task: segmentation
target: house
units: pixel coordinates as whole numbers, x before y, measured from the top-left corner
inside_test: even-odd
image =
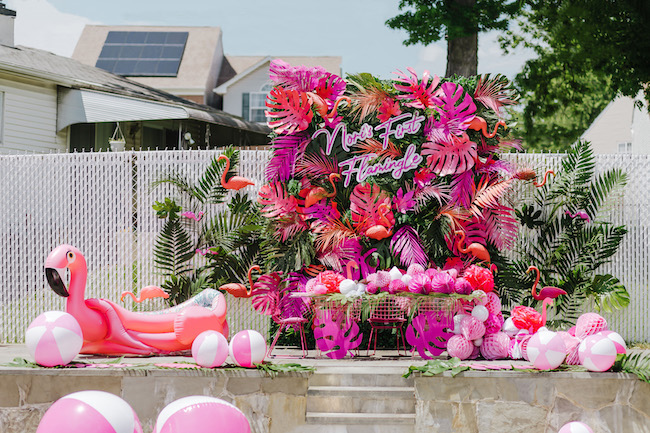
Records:
[[[0,154],[12,153],[91,150],[108,150],[110,138],[127,149],[174,149],[194,147],[216,147],[232,144],[241,146],[266,144],[269,130],[266,126],[246,121],[208,106],[202,105],[149,86],[66,57],[58,56],[46,51],[14,45],[13,32],[15,13],[0,4]]]
[[[264,113],[266,98],[272,87],[269,77],[269,70],[270,62],[276,57],[246,56],[232,56],[226,55],[217,85],[214,92],[223,98],[223,110],[234,115],[238,115],[246,120],[254,122],[266,122]],[[280,58],[293,66],[304,65],[309,67],[320,66],[330,73],[341,75],[341,66],[342,58],[337,56],[306,57],[302,56],[289,56]]]
[[[220,102],[217,96],[212,90],[221,70],[223,60],[222,31],[217,27],[122,26],[86,25],[72,54],[72,58],[84,64],[100,68],[128,78],[133,81],[164,91],[197,103],[220,108]]]
[[[621,153],[650,154],[650,117],[648,113],[648,107],[641,91],[635,98],[625,97],[620,96],[609,103],[580,138],[587,141],[591,142],[595,153]]]

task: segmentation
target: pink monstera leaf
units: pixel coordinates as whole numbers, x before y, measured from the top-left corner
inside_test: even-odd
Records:
[[[406,339],[409,344],[416,348],[421,357],[425,359],[431,359],[442,354],[446,349],[448,340],[454,334],[446,329],[450,326],[449,313],[442,311],[431,311],[417,315],[406,329]]]
[[[318,86],[321,79],[329,73],[321,66],[312,67],[302,66],[292,66],[280,59],[276,59],[270,62],[269,72],[269,76],[275,85],[279,85],[291,90],[296,90],[300,92],[309,92],[314,90]]]
[[[356,321],[347,318],[345,314],[337,314],[330,310],[321,310],[316,315],[314,319],[314,336],[319,350],[323,352],[329,357],[333,359],[341,359],[360,345],[363,338]]]
[[[281,293],[283,289],[283,281],[279,273],[275,272],[270,274],[265,274],[259,277],[253,286],[251,293],[251,302],[254,309],[261,314],[270,315],[268,316],[276,315],[279,311],[281,299]]]
[[[470,141],[467,135],[458,136],[452,135],[442,142],[425,142],[422,146],[422,155],[428,155],[427,164],[430,170],[437,175],[442,176],[453,174],[459,174],[471,169],[474,165],[478,155],[476,143]]]
[[[263,215],[269,218],[277,218],[286,217],[296,212],[297,210],[297,199],[286,191],[283,182],[275,182],[270,184],[265,185],[259,190],[258,203],[264,206],[261,211]]]
[[[338,98],[344,94],[346,87],[346,82],[340,77],[331,73],[327,73],[320,78],[317,86],[314,92],[319,96],[324,99],[327,104],[329,109],[332,109]]]
[[[400,70],[394,73],[399,77],[395,80],[402,84],[394,84],[395,89],[402,93],[397,96],[397,99],[405,101],[404,105],[420,109],[424,109],[438,105],[440,101],[436,96],[436,88],[441,79],[435,75],[431,79],[430,75],[428,71],[424,71],[421,82],[418,78],[417,74],[413,68],[406,68],[410,75],[408,76]],[[432,82],[429,83],[430,77]]]
[[[465,92],[462,86],[449,82],[442,84],[438,93],[441,104],[435,108],[441,116],[439,120],[431,118],[425,129],[425,133],[429,141],[443,141],[448,135],[461,135],[466,130],[476,111],[476,107],[471,96]]]
[[[307,129],[313,117],[313,113],[311,109],[312,104],[307,94],[296,90],[287,90],[282,87],[275,87],[270,93],[266,103],[269,110],[265,112],[266,116],[272,119],[268,123],[269,127],[279,134],[292,134]]]

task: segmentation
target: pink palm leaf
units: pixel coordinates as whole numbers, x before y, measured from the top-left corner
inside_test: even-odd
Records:
[[[296,173],[298,176],[309,177],[315,177],[322,176],[326,177],[333,173],[340,173],[340,168],[337,159],[334,157],[326,156],[321,148],[320,154],[315,153],[309,154],[297,162],[296,167]]]
[[[354,226],[358,231],[365,232],[366,229],[373,226],[379,221],[378,212],[379,207],[383,202],[390,206],[391,202],[386,193],[376,184],[363,183],[356,185],[350,197],[351,204],[350,207],[352,215],[352,221]],[[387,215],[389,222],[392,216],[392,212]]]
[[[428,70],[423,73],[422,81],[418,80],[417,74],[413,68],[406,68],[410,75],[408,76],[400,70],[394,73],[399,77],[394,80],[402,84],[394,84],[395,89],[404,93],[397,96],[397,99],[408,101],[405,105],[415,108],[424,109],[438,105],[440,101],[435,95],[435,90],[441,79],[434,74],[429,85],[430,76]]]
[[[308,92],[312,91],[318,86],[320,79],[327,74],[326,70],[322,67],[292,66],[280,59],[276,59],[270,62],[269,72],[269,76],[275,85],[283,86],[291,90],[296,90],[300,92]]]
[[[473,201],[470,207],[470,210],[473,215],[480,217],[484,209],[492,208],[496,208],[501,206],[500,200],[504,197],[507,191],[511,188],[514,178],[506,179],[495,183],[490,181],[490,176],[484,175],[479,182],[476,188]]]
[[[508,249],[512,247],[517,238],[519,226],[516,219],[513,215],[513,209],[506,206],[499,206],[494,208],[485,209],[483,213],[487,235],[487,239],[495,245],[500,250]]]
[[[427,164],[432,172],[442,176],[462,173],[472,168],[478,155],[477,150],[476,143],[470,141],[467,135],[463,134],[462,136],[449,136],[447,140],[438,143],[430,142],[423,143],[421,154],[428,155]]]
[[[308,229],[309,225],[304,221],[299,214],[294,213],[278,219],[275,224],[275,232],[282,242],[284,242],[293,237],[297,234]]]
[[[402,156],[402,152],[398,149],[396,147],[392,141],[388,141],[388,145],[384,150],[383,143],[373,138],[370,138],[358,143],[355,147],[358,149],[353,153],[366,154],[375,154],[379,159],[379,161],[383,161],[385,158],[389,157],[393,159],[396,159]]]
[[[421,243],[418,232],[414,228],[409,225],[403,225],[393,236],[390,243],[390,248],[393,254],[399,257],[400,261],[403,266],[409,266],[415,263],[426,266],[428,262],[428,256]]]
[[[304,133],[300,133],[292,135],[279,135],[274,138],[271,144],[273,151],[273,155],[266,168],[266,177],[268,182],[285,181],[294,176],[296,165],[296,160],[300,154],[304,153],[305,147],[309,144],[310,140],[308,135]]]
[[[265,105],[271,110],[265,112],[266,116],[275,120],[269,120],[268,124],[277,134],[291,134],[307,129],[313,117],[313,113],[311,109],[311,101],[306,93],[302,93],[296,90],[287,90],[281,87],[275,87],[270,93]]]
[[[441,184],[433,184],[417,188],[414,197],[416,201],[416,212],[419,212],[422,207],[423,207],[432,200],[436,200],[441,205],[450,199],[449,188],[447,185]]]
[[[285,217],[296,212],[297,210],[297,201],[295,197],[288,194],[284,187],[284,183],[278,182],[265,185],[259,191],[258,201],[263,207],[261,213],[268,218],[276,218]]]
[[[458,205],[468,209],[471,205],[475,189],[474,178],[474,174],[472,170],[469,170],[465,172],[454,176],[451,182],[451,190],[450,195],[452,204]]]
[[[251,294],[251,302],[254,309],[261,314],[270,315],[278,314],[280,305],[282,286],[282,279],[279,273],[275,272],[270,274],[265,274],[259,277],[254,284]]]
[[[486,107],[491,109],[499,115],[501,106],[516,104],[518,97],[515,91],[510,85],[510,81],[504,76],[500,74],[493,78],[488,74],[480,76],[474,94],[474,98]]]

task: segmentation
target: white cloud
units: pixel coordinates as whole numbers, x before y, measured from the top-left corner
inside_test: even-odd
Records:
[[[416,71],[420,74],[425,70],[428,70],[429,72],[440,76],[444,76],[446,68],[446,62],[447,50],[445,41],[429,45],[420,49],[418,53],[417,65],[415,67]]]
[[[478,74],[490,73],[494,74],[499,73],[503,74],[512,79],[516,74],[520,72],[524,63],[528,60],[535,57],[534,51],[528,49],[518,48],[507,55],[504,55],[499,45],[498,40],[499,32],[494,31],[479,34],[478,69]]]
[[[14,41],[15,45],[21,45],[46,50],[56,54],[69,57],[72,53],[82,31],[86,24],[97,24],[84,17],[61,12],[46,0],[5,0],[7,8],[16,11]]]

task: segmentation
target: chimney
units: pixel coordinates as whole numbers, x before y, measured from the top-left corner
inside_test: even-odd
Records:
[[[14,21],[16,16],[16,12],[12,10],[6,8],[4,3],[0,2],[0,45],[4,45],[14,47]]]

